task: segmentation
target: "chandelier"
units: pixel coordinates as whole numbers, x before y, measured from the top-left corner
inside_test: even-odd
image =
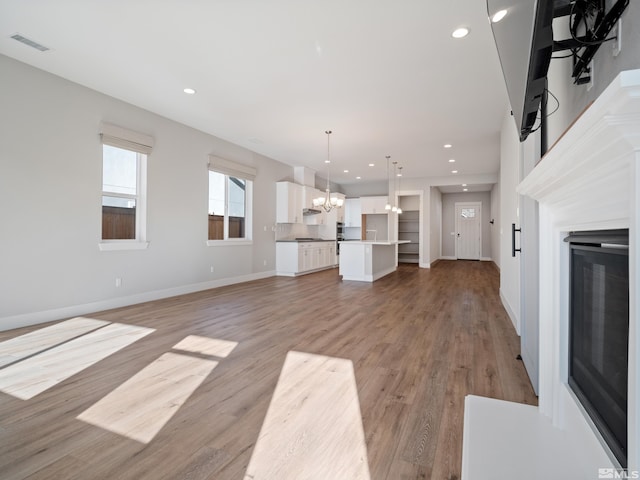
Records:
[[[328,213],[334,208],[339,208],[343,206],[344,200],[335,196],[332,197],[330,191],[330,136],[332,131],[328,130],[324,132],[327,134],[327,160],[324,161],[327,165],[327,185],[325,193],[325,196],[313,199],[313,207],[321,207]]]

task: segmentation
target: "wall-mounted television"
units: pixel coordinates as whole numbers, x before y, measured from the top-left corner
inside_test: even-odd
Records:
[[[514,117],[521,141],[525,140],[534,127],[542,98],[546,88],[546,78],[553,50],[553,33],[552,29],[554,5],[554,0],[487,0],[488,15],[491,19],[497,11],[506,10],[508,14],[500,21],[492,24],[492,29],[500,60]]]
[[[579,85],[589,82],[591,73],[589,64],[601,45],[614,37],[612,30],[629,4],[629,0],[487,0],[487,8],[490,19],[499,11],[506,12],[501,21],[491,23],[492,29],[504,76],[513,114],[521,141],[525,140],[534,129],[538,119],[544,123],[544,115],[538,114],[546,89],[546,78],[553,52],[563,52],[562,57],[573,57],[572,75],[574,84]],[[565,17],[570,37],[565,39],[553,38],[553,18]]]

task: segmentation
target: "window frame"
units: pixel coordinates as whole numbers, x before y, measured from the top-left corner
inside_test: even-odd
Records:
[[[152,137],[106,123],[102,123],[100,136],[102,145],[101,165],[104,172],[104,146],[109,146],[136,153],[136,195],[112,192],[103,189],[103,184],[100,189],[100,207],[101,215],[100,230],[98,247],[100,251],[129,250],[139,250],[146,249],[149,244],[147,240],[147,170],[148,158],[151,153],[154,141]],[[102,224],[102,205],[104,196],[136,199],[135,238],[131,239],[103,239]],[[104,173],[100,176],[102,185]]]
[[[254,176],[246,173],[241,170],[232,170],[218,166],[214,162],[210,162],[207,171],[207,198],[209,198],[210,189],[209,172],[213,172],[224,175],[225,182],[223,228],[223,239],[208,239],[208,229],[207,236],[206,245],[210,247],[220,246],[241,245],[253,245],[253,188]],[[229,238],[229,194],[230,196],[229,182],[231,181],[229,177],[233,177],[245,181],[245,213],[244,238]],[[207,221],[209,221],[209,210],[207,201]],[[225,161],[227,164],[231,162]]]

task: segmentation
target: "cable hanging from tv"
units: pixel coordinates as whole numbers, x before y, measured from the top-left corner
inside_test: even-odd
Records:
[[[571,38],[563,40],[553,40],[553,52],[570,50],[570,55],[556,56],[551,58],[562,58],[573,57],[573,67],[572,76],[575,84],[581,85],[589,82],[591,73],[589,65],[599,47],[604,43],[616,39],[616,36],[608,37],[629,3],[629,0],[617,0],[607,12],[605,0],[572,0],[568,2],[557,1],[554,11],[554,18],[569,16],[569,30]]]

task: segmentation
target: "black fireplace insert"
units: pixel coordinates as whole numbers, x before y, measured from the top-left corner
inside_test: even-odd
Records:
[[[608,231],[574,232],[564,240],[570,243],[571,254],[570,281],[569,368],[569,385],[590,417],[622,467],[627,467],[627,396],[628,374],[629,306],[629,277],[628,230]]]

